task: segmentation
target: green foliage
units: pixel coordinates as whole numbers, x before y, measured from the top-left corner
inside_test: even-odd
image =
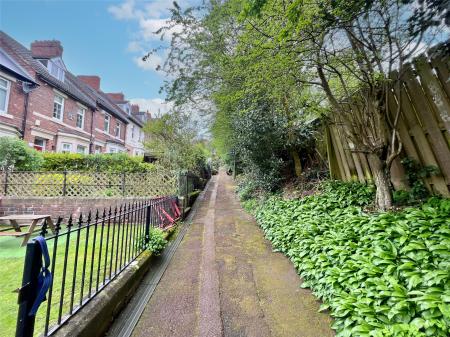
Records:
[[[155,166],[152,164],[143,162],[143,157],[132,157],[124,153],[110,154],[91,154],[87,155],[79,154],[53,153],[45,153],[42,168],[45,171],[83,171],[106,172],[148,172],[154,170]]]
[[[240,24],[239,17],[242,10],[243,1],[232,0],[223,2],[210,2],[198,12],[193,8],[183,11],[179,8],[173,9],[170,24],[181,26],[187,34],[177,34],[172,36],[169,56],[163,68],[174,79],[167,82],[164,88],[176,107],[184,109],[192,106],[211,117],[211,125],[212,143],[224,162],[235,154],[239,169],[255,179],[255,188],[270,191],[277,189],[280,184],[283,170],[289,172],[289,167],[293,167],[291,155],[292,151],[314,152],[314,143],[318,134],[318,125],[309,121],[317,119],[324,112],[323,95],[317,91],[300,85],[300,80],[309,79],[308,74],[304,77],[298,70],[301,66],[294,55],[280,50],[275,54],[272,49],[276,44],[252,29],[248,24]],[[267,27],[269,35],[276,35],[279,27],[272,25]]]
[[[184,170],[199,173],[206,167],[206,161],[210,153],[205,143],[198,139],[196,125],[192,121],[188,115],[173,111],[172,112],[151,120],[145,125],[145,131],[149,139],[145,144],[152,154],[154,154],[163,165],[178,170]]]
[[[0,169],[11,169],[19,171],[27,171],[38,170],[42,163],[42,158],[41,153],[29,147],[27,143],[19,139],[11,137],[0,137]]]
[[[399,193],[393,195],[398,201],[408,203],[413,203],[425,199],[429,197],[430,193],[425,184],[424,179],[430,177],[439,173],[439,169],[434,166],[423,166],[412,158],[404,158],[401,162],[405,169],[406,173],[406,178],[409,185],[411,189],[409,192],[409,197],[410,198],[406,199],[406,193],[400,193],[401,197],[399,201]]]
[[[281,251],[289,257],[305,281],[302,287],[309,287],[324,303],[320,309],[329,309],[335,320],[333,328],[337,330],[337,337],[351,337],[423,336],[444,337],[450,335],[450,199],[431,198],[419,208],[407,208],[400,212],[386,212],[371,214],[364,213],[361,208],[373,200],[373,187],[367,186],[330,182],[322,186],[322,193],[299,200],[284,200],[278,197],[271,197],[258,207],[252,206],[257,220],[276,250]]]
[[[161,229],[157,228],[151,228],[150,231],[150,235],[149,240],[147,244],[147,248],[156,256],[160,255],[163,250],[166,246],[168,242],[165,237],[164,233]]]
[[[411,196],[410,192],[403,190],[397,190],[399,191],[394,191],[393,196],[393,200],[396,205],[406,205],[411,202],[412,197]]]

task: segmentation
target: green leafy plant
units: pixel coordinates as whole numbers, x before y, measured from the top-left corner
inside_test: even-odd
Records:
[[[156,256],[160,255],[162,251],[166,246],[168,242],[165,237],[164,233],[161,229],[157,228],[151,228],[150,231],[149,240],[147,244],[147,248]]]
[[[44,153],[44,162],[41,168],[46,171],[77,171],[112,172],[128,172],[132,173],[139,172],[148,172],[155,169],[155,165],[143,162],[143,157],[132,157],[124,153],[110,154],[91,154],[87,155],[79,154],[55,153]]]
[[[430,177],[439,173],[439,169],[434,166],[423,166],[412,158],[405,158],[401,160],[401,162],[405,169],[405,176],[410,187],[409,191],[400,190],[393,193],[393,198],[394,202],[398,205],[406,205],[413,204],[425,199],[431,195],[425,184],[424,179]]]
[[[42,157],[41,153],[29,147],[27,143],[19,139],[10,137],[0,137],[0,169],[11,169],[19,171],[24,171],[37,170],[41,167],[42,161]]]
[[[329,309],[335,320],[333,325],[338,337],[385,337],[392,336],[439,337],[450,336],[450,199],[431,198],[420,207],[405,209],[399,212],[385,212],[369,214],[362,209],[373,201],[373,187],[354,183],[327,182],[321,186],[321,193],[298,200],[284,200],[279,197],[271,197],[252,209],[258,222],[275,249],[288,255],[304,280],[303,287],[309,287],[323,302],[321,309]]]

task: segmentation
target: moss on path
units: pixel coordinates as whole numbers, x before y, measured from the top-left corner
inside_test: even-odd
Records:
[[[270,243],[264,239],[263,234],[252,217],[242,209],[234,193],[234,185],[231,178],[221,172],[213,180],[205,193],[191,227],[183,240],[135,329],[133,336],[155,336],[244,337],[321,337],[334,336],[331,328],[332,320],[326,313],[318,313],[319,304],[310,291],[300,288],[301,281],[290,261],[281,254],[272,252]],[[213,240],[214,245],[205,244],[205,240]]]

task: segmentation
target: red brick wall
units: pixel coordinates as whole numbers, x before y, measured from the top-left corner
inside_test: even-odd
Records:
[[[119,119],[115,118],[114,115],[111,115],[110,124],[109,134],[105,134],[104,132],[97,131],[96,128],[103,131],[105,115],[101,111],[96,111],[94,118],[94,130],[93,135],[94,133],[95,140],[98,140],[102,142],[106,142],[108,140],[113,141],[117,141],[117,138],[114,137],[115,127],[117,121],[121,122],[121,129],[120,140],[123,142],[122,145],[125,146],[126,124]],[[102,150],[105,151],[105,146]]]
[[[8,106],[7,110],[8,112],[8,117],[0,115],[0,122],[16,127],[18,130],[22,130],[22,126],[24,115],[24,109],[25,95],[22,90],[22,82],[18,81],[16,82],[10,81],[10,92]],[[11,116],[13,118],[9,118]]]
[[[96,90],[100,90],[100,81],[101,81],[100,77],[92,75],[79,75],[78,78]]]
[[[123,101],[124,99],[124,94],[122,93],[107,93],[108,97],[109,97],[114,101]]]
[[[32,198],[2,197],[0,200],[0,216],[3,216],[17,214],[50,214],[54,220],[60,216],[66,219],[71,215],[76,217],[79,216],[80,212],[87,215],[90,210],[94,212],[99,208],[99,212],[103,212],[103,209],[108,209],[128,203],[136,201],[143,201],[148,199],[142,198],[72,198]]]
[[[46,40],[42,41],[35,41],[31,43],[31,50],[34,58],[35,57],[42,58],[46,58],[61,57],[63,53],[63,48],[61,45],[60,41],[54,40]]]
[[[51,86],[42,81],[39,81],[40,86],[30,93],[28,109],[28,115],[25,133],[25,141],[33,143],[35,136],[31,135],[32,127],[43,129],[55,133],[59,131],[69,133],[74,133],[74,128],[76,128],[76,116],[79,106],[76,101],[68,96],[64,100],[64,108],[62,124],[52,119],[54,98],[56,93]],[[85,114],[85,119],[83,131],[88,133],[80,133],[81,136],[88,139],[90,138],[90,133],[92,114],[90,109],[86,109]],[[56,151],[56,139],[47,143],[47,150],[52,151]],[[46,118],[34,114],[37,113],[46,116]],[[39,121],[39,125],[35,125],[37,120]]]

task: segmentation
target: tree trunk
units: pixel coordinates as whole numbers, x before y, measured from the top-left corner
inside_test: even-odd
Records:
[[[300,177],[302,173],[302,168],[300,158],[298,152],[295,150],[291,150],[291,155],[294,161],[294,165],[296,177]]]
[[[376,198],[375,202],[379,210],[386,210],[392,207],[392,198],[390,185],[389,176],[384,168],[383,162],[377,155],[373,154],[369,154],[368,157],[369,162],[372,172],[373,178],[376,188]]]

